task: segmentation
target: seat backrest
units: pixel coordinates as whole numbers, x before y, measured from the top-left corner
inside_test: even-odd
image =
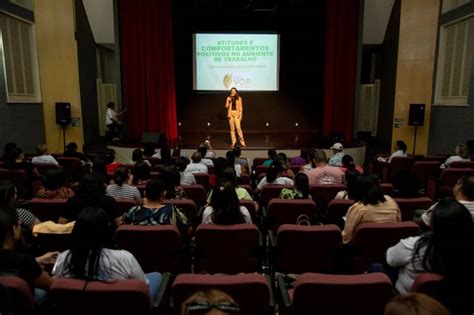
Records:
[[[300,172],[302,166],[300,165],[294,165],[290,167],[292,171],[293,171],[295,175]]]
[[[427,178],[431,176],[436,176],[439,174],[440,170],[440,163],[436,161],[418,161],[413,164],[413,165],[411,169],[411,173],[415,175],[420,186],[421,187],[426,187],[427,182]]]
[[[329,222],[335,224],[340,224],[342,219],[346,214],[348,209],[354,204],[354,200],[347,200],[335,199],[330,201],[327,209],[326,216]]]
[[[32,186],[25,171],[23,170],[14,170],[0,169],[0,180],[7,180],[12,182],[17,190],[17,194],[22,198],[26,198],[31,197],[31,192]]]
[[[57,222],[59,217],[67,202],[67,199],[49,199],[33,198],[30,202],[28,207],[31,212],[42,222],[49,221]]]
[[[234,274],[242,272],[255,272],[258,270],[260,254],[260,234],[258,228],[252,224],[221,225],[207,224],[200,224],[196,230],[195,235],[196,246],[195,259],[195,272],[221,273]]]
[[[425,157],[424,161],[435,161],[441,164],[442,163],[444,163],[448,157],[445,155],[430,155]]]
[[[70,248],[70,234],[42,233],[38,233],[36,237],[39,249],[39,253],[42,254],[55,251],[62,252]]]
[[[158,158],[152,157],[145,157],[144,160],[148,160],[150,163],[152,168],[153,167],[156,165],[161,164],[162,164],[162,160]]]
[[[341,243],[341,230],[335,225],[318,225],[312,226],[292,225],[286,224],[278,227],[276,246],[274,256],[276,271],[287,274],[292,273],[300,274],[307,272],[318,272],[329,273],[334,271],[336,252]]]
[[[13,312],[14,314],[18,314],[24,312],[32,312],[35,304],[31,289],[25,281],[19,277],[6,275],[0,275],[0,286],[6,287],[6,300],[8,303],[8,305],[0,305],[0,312]]]
[[[268,171],[270,167],[268,166],[258,165],[255,169],[255,178],[259,179],[261,175],[262,174],[266,174]]]
[[[84,170],[82,165],[82,161],[78,158],[72,157],[59,157],[58,159],[58,163],[63,166],[66,172],[69,176],[71,176],[72,180],[79,180],[82,176],[84,174]]]
[[[261,198],[264,203],[265,204],[269,203],[272,199],[277,198],[279,198],[282,189],[285,188],[294,188],[294,186],[283,185],[275,184],[268,184],[264,186],[263,187],[261,191]]]
[[[196,203],[192,200],[187,198],[185,199],[175,199],[177,200],[166,199],[162,202],[165,204],[172,204],[179,208],[186,216],[189,220],[193,220],[197,215],[197,208]]]
[[[196,184],[194,185],[184,185],[180,187],[182,187],[186,194],[186,198],[192,200],[196,203],[197,207],[204,205],[207,193],[206,189],[202,185]]]
[[[390,176],[392,177],[396,175],[402,171],[409,171],[416,160],[414,156],[409,156],[407,157],[393,157],[390,164],[391,168]]]
[[[382,191],[385,195],[389,195],[389,196],[393,195],[394,190],[395,190],[394,186],[390,183],[380,183],[380,187]]]
[[[251,180],[250,175],[246,174],[242,174],[238,177],[237,178],[237,184],[240,185],[249,185],[251,184]]]
[[[59,168],[60,166],[57,165],[52,163],[34,163],[33,166],[37,169],[40,174],[44,175],[48,170],[55,169]]]
[[[387,276],[381,273],[364,274],[356,275],[333,275],[313,273],[306,273],[299,276],[296,280],[294,285],[293,302],[293,308],[296,314],[306,315],[307,314],[336,315],[357,314],[374,315],[383,314],[385,306],[393,295],[391,281]]]
[[[447,289],[445,277],[439,274],[433,273],[423,273],[416,278],[411,290],[417,292],[423,293],[434,297],[438,297],[442,296],[446,289]]]
[[[474,169],[468,168],[448,168],[444,170],[443,170],[440,177],[440,181],[439,185],[442,186],[450,187],[454,187],[459,179],[460,178],[466,175],[473,176],[474,176]]]
[[[249,212],[251,216],[252,220],[253,223],[257,222],[256,221],[257,213],[255,202],[251,200],[242,199],[240,200],[239,201],[241,206],[244,206]]]
[[[387,249],[392,246],[397,244],[400,240],[411,236],[415,236],[419,234],[418,226],[413,222],[405,221],[407,222],[393,223],[365,223],[359,224],[354,233],[353,245],[356,249],[358,258],[357,267],[358,271],[364,270],[372,263],[380,263],[384,262]]]
[[[193,174],[196,180],[196,184],[202,185],[206,190],[207,191],[209,187],[209,174],[205,173],[197,173]]]
[[[330,201],[334,199],[338,192],[346,190],[346,186],[342,184],[331,184],[323,185],[317,184],[315,185],[311,185],[310,188],[310,193],[312,196],[314,200],[322,201],[325,205],[328,205]]]
[[[53,304],[56,308],[58,314],[83,315],[83,314],[94,315],[113,314],[117,315],[136,314],[150,314],[152,306],[148,287],[144,281],[136,280],[120,280],[111,282],[91,281],[87,282],[82,280],[67,278],[55,278],[49,290],[49,296]]]
[[[269,159],[265,157],[257,157],[253,159],[252,166],[253,169],[256,169],[257,166],[262,165],[264,161],[268,160]]]
[[[240,314],[256,315],[267,314],[273,306],[272,296],[270,284],[267,279],[263,275],[253,273],[251,274],[227,275],[182,274],[177,276],[173,284],[171,295],[176,314],[179,314],[183,303],[192,295],[198,291],[212,289],[218,289],[226,293],[232,297],[240,307],[241,311]]]
[[[317,212],[317,208],[315,202],[309,199],[296,199],[292,200],[282,199],[272,199],[269,203],[267,208],[269,224],[270,228],[276,233],[279,227],[284,224],[297,224],[298,218],[302,215],[306,215],[312,222]]]
[[[145,273],[152,272],[168,272],[175,273],[179,272],[180,260],[179,261],[181,244],[180,234],[177,228],[173,225],[140,226],[132,225],[121,225],[117,230],[115,236],[115,241],[119,247],[132,253],[140,264]]]
[[[120,209],[121,213],[126,213],[133,207],[137,205],[135,200],[133,199],[115,199]]]
[[[427,197],[420,197],[418,198],[394,198],[398,205],[400,209],[401,213],[402,221],[413,221],[415,211],[419,209],[427,210],[433,203],[431,199]]]
[[[449,166],[451,168],[474,168],[474,161],[466,162],[458,161],[454,161],[456,162],[452,162]]]

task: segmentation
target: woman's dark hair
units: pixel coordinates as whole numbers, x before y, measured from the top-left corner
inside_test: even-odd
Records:
[[[303,158],[306,162],[307,164],[309,160],[308,158],[308,154],[309,152],[308,148],[304,148],[306,147],[302,148],[301,147],[300,153],[300,157]]]
[[[240,97],[239,93],[237,89],[238,88],[233,87],[229,90],[229,95],[231,94],[232,90],[235,90],[236,94],[235,96],[238,100]]]
[[[220,157],[214,160],[214,174],[216,174],[218,178],[220,175],[227,166],[231,164],[229,163],[228,163],[227,159],[223,158],[224,157]],[[231,165],[232,167],[233,169],[233,165]]]
[[[143,152],[142,150],[137,148],[132,151],[132,161],[135,162],[140,162],[144,160]]]
[[[166,190],[166,198],[169,199],[174,199],[176,196],[175,191],[175,187],[180,185],[180,174],[178,170],[173,166],[162,166],[164,167],[160,167],[159,172],[158,178],[162,180],[164,183]]]
[[[104,157],[104,161],[105,161],[107,165],[113,163],[115,160],[115,154],[116,154],[115,150],[111,149],[107,149],[105,152]]]
[[[46,170],[44,182],[44,186],[47,190],[54,191],[64,186],[66,178],[65,177],[65,173],[63,167],[59,167],[57,168]]]
[[[352,156],[345,154],[347,155],[344,155],[341,162],[343,167],[344,167],[348,170],[354,170],[356,169],[356,165]]]
[[[136,163],[133,172],[133,179],[132,181],[133,185],[138,185],[140,180],[149,180],[151,177],[151,169],[149,165],[143,161],[141,161]]]
[[[162,179],[158,178],[154,178],[147,182],[145,190],[145,195],[147,199],[152,200],[160,200],[164,191],[166,191],[166,187],[165,183]]]
[[[241,156],[241,148],[239,146],[235,146],[233,149],[234,153],[235,153],[235,157],[238,158]]]
[[[360,202],[366,205],[370,204],[372,205],[376,205],[380,203],[386,201],[383,191],[381,189],[379,181],[377,176],[373,175],[361,175],[356,178],[355,185],[355,194],[354,198],[356,202]]]
[[[175,147],[172,154],[172,157],[180,157],[181,153],[181,148],[179,145]]]
[[[304,199],[308,199],[309,193],[309,180],[308,176],[304,173],[298,173],[295,177],[295,186],[298,191],[302,192],[303,196],[301,197]]]
[[[235,186],[237,186],[237,175],[235,170],[234,167],[230,166],[227,166],[222,170],[218,176],[219,176],[218,181],[226,181],[230,182]]]
[[[398,140],[397,142],[396,140],[396,145],[398,149],[398,150],[402,150],[405,154],[406,153],[407,147],[406,143],[404,141],[400,140]]]
[[[174,164],[174,161],[171,156],[171,151],[169,148],[165,147],[164,147],[160,149],[160,153],[162,162],[164,165],[170,165]]]
[[[78,145],[74,142],[72,142],[66,145],[66,151],[74,152],[75,151],[78,149]]]
[[[474,176],[470,176],[466,175],[461,177],[458,181],[459,188],[463,195],[470,201],[474,201]]]
[[[267,183],[271,183],[275,181],[283,171],[283,168],[280,162],[276,161],[274,161],[269,168],[266,175],[266,179]]]
[[[145,157],[152,157],[155,153],[155,145],[153,144],[147,144],[144,146],[144,150],[143,153]]]
[[[16,161],[23,153],[22,149],[20,147],[16,147],[11,150],[6,160],[4,161],[7,163],[15,163]]]
[[[227,181],[221,181],[217,186],[213,188],[210,204],[213,210],[212,217],[213,223],[223,225],[229,225],[236,224],[245,223],[245,220],[243,216],[240,211],[240,204],[237,195],[235,191],[235,186],[231,182]]]
[[[345,173],[345,177],[346,189],[348,198],[352,200],[357,198],[356,197],[357,191],[357,186],[356,184],[357,178],[362,175],[355,169],[348,169]]]
[[[197,152],[201,153],[202,158],[205,158],[206,155],[208,150],[207,149],[205,146],[200,146],[197,148]]]
[[[312,148],[311,147],[308,151],[307,159],[308,163],[312,163],[311,164],[314,169],[316,166],[314,162],[315,157],[316,153],[316,149]]]
[[[129,168],[125,166],[120,166],[115,170],[113,179],[115,184],[119,185],[117,186],[121,186],[125,183],[126,184],[127,183],[129,178],[130,172]]]
[[[13,206],[14,201],[16,192],[16,189],[13,183],[7,180],[4,180],[0,181],[0,206],[2,207],[9,206],[7,207]]]
[[[0,209],[0,245],[4,241],[6,237],[12,230],[14,226],[18,225],[19,220],[18,215],[16,209],[10,206],[4,206],[2,205]]]
[[[466,207],[454,199],[447,198],[440,200],[432,210],[431,225],[431,231],[423,236],[417,241],[412,261],[415,268],[415,261],[421,259],[424,271],[438,273],[445,276],[450,283],[457,285],[463,283],[470,283],[474,274],[471,270],[474,263],[474,258],[473,254],[474,250],[472,217],[469,211]],[[422,253],[423,248],[427,249]],[[465,286],[461,285],[460,288]]]
[[[230,150],[226,152],[226,157],[229,165],[234,165],[236,160],[235,152],[232,150]]]
[[[102,179],[98,176],[93,174],[86,174],[80,179],[79,185],[77,189],[76,196],[79,200],[82,205],[90,206],[97,205],[104,196],[105,194],[105,190]]]
[[[10,154],[13,149],[17,148],[17,144],[15,143],[7,143],[4,147],[3,158],[1,159],[5,160],[8,159],[8,158]]]
[[[111,241],[111,228],[109,219],[106,213],[103,209],[95,207],[87,207],[81,211],[76,219],[74,227],[71,234],[70,251],[66,259],[67,264],[65,269],[75,278],[87,280],[108,280],[109,276],[107,270],[99,270],[102,249],[108,247]]]
[[[274,149],[270,149],[267,151],[268,157],[268,158],[274,161],[275,160],[276,160],[277,155],[277,151]]]
[[[276,160],[279,161],[283,168],[284,169],[288,169],[289,167],[287,154],[281,152],[277,154]]]
[[[113,102],[109,102],[107,105],[108,108],[112,108],[115,107],[115,103]]]
[[[107,183],[109,180],[106,168],[106,164],[103,158],[97,155],[93,162],[92,171],[93,174],[101,178],[101,180],[103,183]]]
[[[184,172],[187,166],[190,162],[186,157],[178,157],[175,162],[175,166],[179,172]]]

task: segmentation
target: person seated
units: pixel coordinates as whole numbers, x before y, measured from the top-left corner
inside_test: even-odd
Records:
[[[300,156],[291,158],[291,166],[301,166],[301,167],[307,164],[308,162],[308,149],[306,148],[302,148],[300,151]]]
[[[155,145],[151,143],[146,143],[148,144],[145,144],[143,152],[144,157],[149,158],[155,157],[157,158],[161,158],[161,156],[158,152],[156,156],[155,154]]]
[[[332,166],[338,166],[338,167],[342,166],[342,158],[343,158],[345,154],[343,151],[343,146],[341,143],[337,142],[338,143],[334,143],[332,147],[329,149],[332,149],[333,153],[333,155],[329,160],[328,164]]]
[[[241,158],[241,149],[239,146],[235,146],[233,149],[235,156],[235,163],[241,165],[246,171],[246,173],[249,173],[249,163],[247,159],[245,158]]]
[[[171,154],[171,149],[167,148],[168,147],[164,147],[160,149],[160,151],[161,163],[159,164],[166,166],[170,166],[174,165],[175,161],[172,157]]]
[[[288,160],[287,155],[284,153],[281,152],[277,154],[277,156],[276,160],[279,161],[283,168],[283,171],[282,176],[290,178],[294,180],[295,176],[294,172],[291,170],[289,161]]]
[[[65,186],[66,179],[64,169],[62,167],[54,169],[50,169],[46,171],[44,180],[42,185],[39,189],[36,195],[36,198],[47,199],[68,199],[74,196],[74,191],[70,188]]]
[[[211,189],[217,185],[218,180],[222,173],[224,169],[228,166],[230,166],[227,159],[222,157],[218,157],[214,162],[214,170],[212,174],[210,174],[209,181],[209,188]]]
[[[122,165],[120,162],[116,161],[116,154],[115,150],[111,149],[106,149],[104,156],[104,160],[106,164],[106,169],[108,174],[114,174],[115,170]]]
[[[112,242],[112,234],[108,215],[103,209],[96,207],[87,207],[78,214],[71,236],[70,246],[68,250],[60,253],[53,268],[52,272],[55,277],[63,277],[80,279],[88,281],[96,281],[109,282],[119,280],[123,280],[134,279],[144,281],[148,286],[153,301],[156,297],[162,278],[161,274],[156,272],[148,274],[144,273],[140,265],[134,256],[129,251],[115,249],[111,246]]]
[[[444,306],[439,302],[433,298],[427,295],[420,293],[408,293],[395,296],[390,302],[386,305],[384,315],[451,315],[451,312]]]
[[[129,168],[124,166],[119,166],[115,171],[113,179],[113,183],[107,186],[106,191],[106,195],[114,198],[115,199],[131,199],[135,200],[138,204],[142,202],[141,196],[139,190],[135,187],[128,184],[130,177],[130,172]]]
[[[132,151],[132,156],[130,165],[131,164],[135,164],[141,162],[147,163],[150,168],[151,166],[151,165],[150,161],[144,159],[143,151],[141,149],[137,148]]]
[[[108,174],[107,169],[107,164],[104,159],[100,156],[96,156],[93,162],[92,167],[92,174],[97,177],[101,179],[105,186],[107,186],[111,181]]]
[[[312,199],[312,197],[309,193],[309,180],[307,175],[303,173],[298,173],[295,177],[295,188],[291,189],[292,188],[283,188],[280,194],[280,199]]]
[[[446,279],[449,290],[455,296],[458,303],[462,301],[473,303],[473,289],[468,284],[474,280],[474,273],[472,269],[474,262],[474,245],[473,241],[474,233],[470,213],[460,202],[447,198],[439,201],[432,211],[431,231],[418,236],[403,239],[397,244],[389,248],[386,253],[386,261],[389,267],[398,269],[386,269],[385,271],[391,278],[397,290],[402,294],[410,291],[417,276],[425,272],[430,272],[443,275]],[[449,309],[454,310],[449,305],[445,304]]]
[[[181,177],[179,171],[173,166],[164,166],[159,168],[159,173],[158,177],[165,183],[165,199],[178,199],[178,200],[186,198],[186,194],[183,188],[181,187],[180,182]]]
[[[41,305],[46,300],[47,292],[52,283],[52,279],[48,273],[43,270],[44,266],[54,263],[57,256],[57,252],[49,252],[42,256],[35,258],[29,255],[16,250],[16,245],[20,242],[21,236],[21,228],[17,211],[12,207],[3,205],[0,209],[0,240],[1,244],[0,255],[0,274],[17,276],[25,281],[31,290],[37,304]]]
[[[271,165],[276,159],[277,155],[277,151],[274,149],[270,149],[267,151],[268,159],[263,162],[262,165],[267,167]]]
[[[450,166],[453,162],[471,162],[471,158],[469,149],[467,145],[465,144],[458,144],[455,149],[455,155],[450,156],[444,163],[440,165],[441,168],[445,168]]]
[[[189,163],[189,159],[188,159],[184,157],[179,157],[176,159],[175,166],[178,171],[179,171],[180,175],[180,185],[195,185],[196,181],[195,177],[191,172],[187,171],[186,172],[186,168]]]
[[[27,176],[31,180],[36,179],[41,177],[41,176],[32,163],[25,160],[24,154],[21,148],[18,147],[11,150],[9,157],[5,160],[4,167],[9,170],[23,170]]]
[[[305,172],[309,179],[310,185],[319,184],[343,184],[344,172],[338,167],[327,165],[327,160],[326,153],[322,150],[316,148],[313,158],[313,162],[316,168]]]
[[[247,223],[252,223],[251,217],[249,211],[244,206],[240,206],[239,200],[235,190],[235,186],[231,182],[224,179],[219,181],[218,185],[212,189],[210,204],[203,212],[202,221],[203,224],[208,224],[229,225]]]
[[[399,172],[399,173],[392,177],[391,181],[394,187],[394,190],[392,194],[393,198],[415,198],[420,197],[420,186],[416,175],[408,170],[403,170]]]
[[[145,197],[142,205],[132,207],[123,217],[123,223],[131,225],[167,225],[171,224],[176,225],[179,230],[185,233],[188,227],[186,217],[176,208],[171,204],[164,204],[164,200],[166,195],[166,184],[162,179],[156,178],[147,182],[145,190]],[[180,220],[175,219],[176,215],[179,215]]]
[[[345,172],[344,179],[344,183],[346,186],[346,190],[340,191],[336,194],[335,199],[342,200],[340,199],[347,200],[351,200],[355,199],[356,189],[356,182],[357,178],[361,175],[358,170],[353,167],[351,167]]]
[[[202,146],[204,146],[207,150],[206,155],[205,153],[204,158],[212,159],[216,158],[216,154],[213,148],[212,147],[209,136],[207,137],[203,143]]]
[[[4,153],[3,151],[2,161],[6,161],[9,157],[12,150],[18,148],[17,144],[15,143],[9,142],[11,143],[6,143],[4,147]]]
[[[206,165],[200,162],[202,158],[201,153],[200,153],[196,151],[192,154],[191,159],[191,163],[187,165],[186,170],[184,170],[194,174],[197,173],[208,173],[208,169]]]
[[[356,192],[354,198],[355,202],[348,210],[345,219],[345,225],[342,234],[343,243],[347,244],[351,242],[358,225],[362,223],[395,223],[401,221],[401,212],[396,202],[390,197],[382,192],[378,178],[373,175],[362,175],[356,178],[355,187]]]
[[[240,314],[240,308],[238,304],[234,300],[234,299],[227,294],[217,289],[208,289],[210,290],[196,292],[187,299],[184,302],[181,306],[181,315],[192,315],[197,313],[195,312],[199,312],[199,314],[210,314],[215,315]]]
[[[397,140],[395,146],[394,145],[395,152],[391,154],[389,158],[379,157],[378,156],[377,161],[382,162],[386,162],[391,163],[392,159],[395,157],[406,157],[408,156],[406,152],[407,150],[407,146],[405,142],[401,140]]]
[[[363,168],[360,165],[356,165],[352,156],[347,154],[343,156],[341,162],[342,164],[341,169],[342,169],[344,173],[349,169],[353,169],[354,168],[362,175],[365,173]]]
[[[239,200],[248,200],[253,201],[252,197],[250,195],[246,189],[238,186],[237,181],[237,175],[235,171],[235,169],[230,166],[228,166],[223,169],[223,171],[219,173],[219,176],[218,181],[228,181],[232,183],[234,185],[237,196]],[[211,189],[208,196],[207,201],[208,205],[210,203],[212,196],[213,190]]]
[[[12,182],[3,179],[0,183],[0,207],[15,207],[17,199],[17,192],[16,188]],[[34,226],[42,222],[38,219],[35,215],[29,211],[23,208],[16,208],[17,214],[19,219],[19,223],[22,229],[32,232]]]
[[[207,149],[205,146],[201,146],[197,148],[197,152],[199,152],[200,153],[202,157],[200,162],[208,167],[213,167],[214,165],[213,161],[210,159],[205,157],[207,154]]]
[[[65,224],[76,220],[79,214],[84,208],[91,207],[98,207],[102,209],[107,213],[111,227],[118,227],[121,223],[121,218],[122,218],[120,209],[114,198],[105,195],[105,188],[103,184],[102,179],[92,174],[85,174],[81,179],[75,195],[68,199],[64,208],[60,212],[58,223]]]
[[[242,175],[240,174],[246,174],[247,172],[246,168],[242,167],[242,165],[236,163],[236,159],[235,152],[232,150],[228,151],[226,153],[227,164],[233,167],[234,168],[238,178],[239,177]]]
[[[281,165],[278,161],[276,161],[271,164],[266,175],[260,181],[256,188],[256,192],[260,191],[264,188],[263,187],[269,184],[280,185],[286,185],[290,186],[294,185],[294,181],[291,179],[287,177],[283,177],[282,175],[283,173],[283,169]]]
[[[455,185],[452,190],[455,201],[456,200],[466,207],[470,213],[473,221],[474,221],[474,176],[467,176],[467,175],[460,178]],[[417,222],[423,227],[429,227],[431,222],[432,211],[437,204],[436,203],[421,215],[421,222]]]
[[[63,154],[64,157],[78,158],[82,161],[86,162],[87,160],[86,156],[82,153],[77,151],[78,149],[78,145],[74,142],[70,142],[72,143],[67,144],[65,150]]]
[[[52,155],[48,154],[47,145],[45,144],[40,144],[35,148],[37,156],[33,157],[32,159],[32,163],[35,164],[52,164],[57,165],[59,164],[55,158]]]
[[[300,172],[310,171],[311,170],[316,168],[316,165],[314,164],[314,160],[316,152],[316,149],[312,148],[308,150],[308,158],[307,156],[308,161],[305,165],[301,167]]]
[[[142,162],[137,162],[134,167],[133,174],[131,181],[129,180],[130,184],[134,186],[138,186],[145,185],[151,178],[151,169],[149,165],[144,161],[140,161]]]

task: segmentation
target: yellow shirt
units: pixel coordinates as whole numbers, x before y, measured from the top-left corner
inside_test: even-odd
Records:
[[[344,229],[342,233],[343,243],[346,244],[352,241],[354,232],[358,225],[362,223],[395,223],[401,221],[401,212],[396,202],[389,196],[385,195],[386,202],[380,203],[373,205],[369,204],[365,205],[361,202],[357,202],[348,209],[346,216],[346,220]]]

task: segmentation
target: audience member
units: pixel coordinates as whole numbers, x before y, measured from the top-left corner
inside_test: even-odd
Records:
[[[343,165],[342,162],[342,158],[343,158],[345,154],[343,151],[343,146],[341,143],[337,142],[338,143],[334,143],[332,147],[329,149],[332,149],[333,153],[333,155],[329,160],[328,164],[332,166],[336,166],[339,167]]]
[[[240,314],[240,308],[238,304],[227,294],[217,289],[210,289],[205,291],[199,291],[195,293],[191,296],[182,304],[181,309],[181,315],[192,315],[197,313],[201,314],[220,315],[224,315],[233,314],[235,315]]]
[[[197,152],[199,152],[200,153],[202,158],[201,159],[201,163],[207,166],[208,167],[213,167],[214,165],[213,161],[210,159],[205,157],[207,154],[207,149],[205,146],[201,146],[197,148]]]
[[[128,184],[130,177],[130,172],[129,168],[124,166],[120,166],[115,170],[113,179],[113,183],[108,185],[106,189],[106,195],[113,197],[115,199],[134,199],[137,203],[141,203],[141,196],[139,190],[135,187]]]
[[[227,182],[225,181],[231,182],[234,186],[235,187],[235,191],[239,200],[253,200],[248,191],[244,188],[238,186],[237,181],[237,176],[235,170],[235,169],[230,166],[226,166],[219,174],[219,179],[217,179],[221,182]],[[208,196],[207,201],[208,205],[209,204],[212,198],[212,196],[213,190],[211,189]]]
[[[53,164],[58,165],[58,163],[54,157],[52,155],[48,154],[47,145],[45,144],[41,144],[35,147],[37,156],[33,157],[32,159],[32,163],[35,164]]]
[[[144,145],[144,149],[143,153],[144,157],[150,158],[154,157],[159,158],[161,157],[161,155],[155,156],[155,145],[151,143],[148,143]]]
[[[283,188],[280,194],[280,198],[283,199],[310,199],[312,198],[310,194],[309,193],[309,180],[307,175],[303,173],[298,173],[295,177],[295,188],[291,189],[292,188]]]
[[[277,156],[276,160],[282,165],[283,171],[282,176],[290,178],[294,180],[295,176],[294,172],[291,170],[289,161],[288,160],[287,155],[284,153],[281,152],[277,154]]]
[[[117,168],[121,166],[122,165],[120,162],[116,161],[116,154],[115,150],[111,149],[107,149],[105,152],[104,156],[104,160],[106,163],[106,169],[108,174],[113,174]]]
[[[311,170],[315,168],[316,168],[316,166],[314,162],[316,151],[316,149],[312,148],[308,150],[308,161],[306,165],[302,166],[302,169],[301,167],[300,172],[310,171]]]
[[[65,157],[78,158],[83,161],[85,162],[87,159],[85,155],[83,153],[79,152],[78,151],[78,145],[74,142],[70,142],[72,143],[67,144],[64,151],[63,156]]]
[[[345,226],[342,233],[343,243],[346,244],[351,242],[355,231],[358,225],[362,223],[393,223],[401,221],[401,212],[396,202],[390,197],[383,194],[377,177],[373,175],[362,175],[357,178],[355,184],[355,204],[348,209],[345,221]]]
[[[21,148],[18,147],[11,150],[9,157],[5,161],[4,165],[7,169],[12,170],[23,170],[26,174],[30,180],[41,177],[36,169],[33,164],[25,160],[24,154]]]
[[[306,148],[302,148],[300,151],[300,156],[291,158],[291,166],[303,166],[307,164],[308,162],[308,149]]]
[[[395,152],[391,154],[389,158],[378,157],[377,161],[378,160],[380,162],[386,162],[391,163],[392,159],[395,157],[406,157],[408,156],[406,152],[407,150],[407,146],[405,142],[401,140],[397,140],[395,146],[394,145]]]
[[[235,190],[235,186],[230,181],[222,180],[212,191],[212,195],[209,206],[205,208],[202,218],[202,223],[205,224],[212,223],[222,225],[228,225],[246,223],[252,223],[251,217],[249,211],[244,206],[240,206],[239,200]]]
[[[384,315],[451,315],[448,309],[439,302],[433,298],[427,295],[420,293],[409,293],[395,296],[390,302],[386,305]]]
[[[179,171],[180,175],[180,185],[195,185],[196,181],[195,177],[191,172],[187,171],[186,172],[186,168],[189,163],[189,159],[188,159],[184,157],[179,157],[176,159],[175,166],[178,171]]]
[[[239,146],[235,146],[233,149],[235,156],[235,163],[241,165],[243,169],[244,167],[246,171],[246,173],[248,173],[249,167],[249,163],[247,159],[245,158],[241,158],[241,149]]]
[[[111,245],[112,243],[110,223],[107,213],[102,209],[94,207],[87,207],[78,214],[71,236],[70,248],[59,255],[53,269],[53,273],[55,277],[68,277],[80,279],[88,281],[99,281],[108,282],[118,280],[136,279],[147,283],[153,301],[156,297],[162,278],[161,274],[156,272],[145,275],[140,265],[132,254],[125,250],[112,249]]]
[[[6,161],[9,157],[12,150],[17,148],[18,147],[16,143],[13,143],[9,142],[11,143],[6,143],[5,147],[4,145],[4,150],[2,158],[3,161]]]
[[[184,190],[180,184],[180,174],[177,169],[173,166],[165,166],[160,168],[158,177],[164,182],[165,186],[165,199],[186,199],[186,194]]]
[[[313,161],[314,165],[316,165],[316,168],[305,172],[309,179],[310,185],[319,184],[343,184],[344,172],[338,167],[327,165],[327,158],[325,152],[322,150],[316,149],[314,154]]]
[[[262,190],[265,185],[270,184],[286,185],[290,186],[294,185],[294,181],[291,179],[287,177],[282,177],[283,169],[281,165],[278,161],[274,161],[271,165],[268,170],[267,175],[262,178],[256,188],[257,192]]]
[[[246,168],[241,165],[236,163],[236,159],[235,152],[232,150],[226,152],[226,156],[227,162],[228,165],[233,167],[234,168],[237,175],[239,178],[241,175],[242,174],[246,174]]]
[[[197,173],[208,173],[208,169],[207,166],[200,162],[202,158],[201,155],[199,152],[194,152],[191,157],[191,163],[187,165],[186,170],[187,171],[194,174]]]
[[[352,200],[356,198],[355,196],[356,192],[356,182],[357,178],[362,175],[356,169],[352,167],[345,172],[344,181],[345,186],[346,184],[346,190],[342,191],[339,191],[335,197],[335,199],[337,199]]]
[[[276,159],[277,155],[277,151],[274,149],[270,149],[267,151],[268,157],[268,159],[264,161],[262,165],[267,167],[271,165]]]
[[[443,168],[449,167],[453,162],[471,162],[471,158],[469,149],[467,145],[465,144],[458,144],[455,149],[455,155],[449,157],[440,167]]]
[[[229,165],[227,159],[222,157],[218,157],[214,162],[214,170],[212,174],[210,174],[209,181],[209,188],[211,188],[211,189],[217,185],[218,179],[225,168],[228,166],[232,167],[233,166]]]
[[[16,245],[19,241],[21,236],[21,230],[17,211],[11,207],[8,206],[0,208],[0,239],[1,243],[0,256],[0,274],[13,274],[24,280],[30,288],[37,304],[41,304],[45,301],[47,294],[46,290],[48,290],[52,282],[52,278],[43,270],[42,266],[53,264],[57,256],[57,252],[49,252],[42,256],[35,258],[27,254],[15,250]]]
[[[140,161],[142,162],[137,162],[134,167],[132,179],[131,184],[135,186],[145,185],[147,181],[150,180],[151,176],[151,169],[149,165],[146,161]]]
[[[16,189],[12,182],[3,179],[0,183],[0,207],[15,207],[17,199],[17,194]],[[28,231],[32,231],[32,230],[35,225],[40,223],[40,220],[33,214],[29,211],[25,209],[21,208],[16,208],[19,220],[20,226],[24,229]]]
[[[104,159],[100,156],[96,156],[93,162],[92,169],[92,174],[97,177],[101,179],[101,180],[104,185],[108,185],[110,182],[109,176],[107,172],[107,164]]]
[[[213,159],[216,158],[216,154],[214,150],[211,145],[211,143],[209,137],[203,142],[203,146],[206,147],[207,151],[204,157],[209,159]]]
[[[151,166],[151,165],[150,161],[144,159],[143,151],[141,149],[137,148],[132,151],[132,155],[131,162],[134,164],[141,162],[147,163],[150,168]]]
[[[363,168],[360,166],[355,164],[354,160],[352,156],[347,154],[343,156],[341,162],[342,164],[341,169],[345,172],[350,169],[354,169],[356,170],[362,175],[365,173]]]
[[[65,186],[66,179],[64,170],[61,166],[60,168],[52,169],[47,170],[44,177],[43,184],[39,189],[36,195],[37,198],[48,199],[67,199],[74,196],[74,191],[70,188]]]
[[[172,157],[171,155],[171,151],[169,148],[165,147],[164,147],[160,149],[160,151],[161,165],[168,166],[174,165],[175,161]]]

